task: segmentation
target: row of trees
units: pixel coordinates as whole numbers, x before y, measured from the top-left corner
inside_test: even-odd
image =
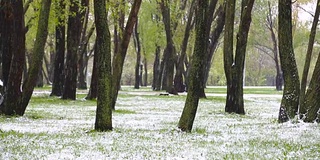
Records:
[[[55,28],[55,47],[52,88],[51,96],[59,96],[63,99],[76,99],[76,89],[86,86],[84,78],[89,55],[94,52],[92,78],[87,99],[97,99],[97,112],[95,129],[103,131],[112,129],[112,111],[115,107],[128,48],[132,33],[137,54],[135,72],[137,78],[135,88],[139,88],[141,77],[141,49],[144,55],[143,66],[147,70],[147,51],[154,52],[155,56],[153,67],[153,80],[152,89],[157,90],[165,90],[169,93],[176,94],[183,92],[188,88],[188,93],[185,106],[179,124],[179,128],[184,131],[191,131],[197,109],[199,98],[205,97],[204,90],[212,63],[213,56],[219,45],[221,35],[223,34],[223,58],[227,89],[225,112],[232,113],[244,114],[243,85],[245,62],[252,18],[251,13],[254,7],[254,0],[242,0],[240,5],[234,0],[227,0],[223,2],[216,0],[189,0],[177,1],[161,0],[145,2],[147,4],[157,3],[156,7],[151,10],[143,10],[139,12],[142,0],[135,0],[128,3],[123,0],[112,1],[94,0],[93,12],[94,23],[89,27],[91,15],[89,0],[76,1],[72,0],[67,2],[60,0],[51,1],[44,0],[40,3],[37,20],[37,30],[33,48],[33,53],[29,58],[29,63],[26,62],[26,34],[28,27],[24,21],[30,2],[10,1],[0,1],[0,48],[2,64],[2,78],[4,83],[3,92],[4,100],[0,107],[1,113],[8,115],[23,115],[30,99],[40,73],[43,59],[45,59],[45,48],[47,40],[50,11],[54,10]],[[269,30],[272,47],[268,47],[260,42],[254,42],[254,46],[259,50],[268,54],[272,53],[277,75],[277,90],[282,90],[282,77],[284,82],[284,89],[279,114],[279,122],[285,122],[299,115],[305,122],[313,122],[317,117],[317,112],[320,107],[317,98],[320,88],[318,82],[320,74],[319,57],[307,91],[306,92],[307,78],[319,14],[319,2],[318,2],[311,31],[303,78],[300,84],[293,46],[292,15],[292,1],[279,1],[278,8],[278,17],[275,17],[270,2],[267,3],[268,7],[266,18],[267,30]],[[143,30],[149,24],[154,31],[152,36]],[[96,29],[94,44],[90,50],[90,38],[93,34]],[[143,18],[139,20],[138,16],[148,16],[151,22],[143,21],[148,18]],[[188,56],[187,52],[193,50],[192,58]],[[275,19],[278,19],[278,28],[275,28]],[[183,37],[181,41],[177,41],[175,37]],[[164,48],[162,58],[160,53],[163,46]],[[241,8],[239,14],[237,8],[238,4]],[[235,37],[235,27],[238,30]],[[185,32],[178,32],[181,28]],[[112,28],[113,34],[108,31]],[[178,46],[176,42],[182,42]],[[50,9],[52,4],[54,9]],[[139,25],[142,30],[138,30]],[[160,34],[162,29],[164,34]],[[278,54],[280,59],[279,65]]]

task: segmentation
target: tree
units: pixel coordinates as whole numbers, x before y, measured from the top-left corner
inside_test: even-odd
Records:
[[[2,43],[1,45],[2,61],[3,85],[4,97],[3,103],[1,105],[1,113],[8,115],[12,115],[16,114],[18,115],[22,115],[24,111],[23,107],[21,103],[22,94],[21,89],[22,73],[24,68],[23,64],[25,63],[25,39],[24,16],[23,5],[22,1],[11,0],[9,1],[0,1],[0,10],[1,14],[0,15],[1,35]]]
[[[124,61],[126,56],[128,47],[130,40],[131,35],[133,31],[133,28],[136,23],[137,19],[137,15],[139,11],[142,0],[135,0],[132,6],[128,19],[123,35],[121,39],[121,44],[118,53],[115,53],[113,58],[112,67],[112,95],[111,93],[112,99],[112,109],[115,109],[115,106],[119,90],[121,77],[122,74]]]
[[[57,15],[57,21],[55,35],[56,33],[56,39],[55,43],[56,51],[54,63],[54,74],[53,79],[51,96],[61,96],[63,91],[64,80],[64,76],[63,72],[64,68],[65,46],[65,17],[64,15],[65,5],[63,0],[60,0],[59,3],[55,3],[56,10],[61,12],[57,12],[56,17]]]
[[[269,41],[263,43],[263,41],[261,41],[261,36],[260,34],[256,34],[260,36],[256,38],[255,47],[256,48],[270,57],[271,57],[275,64],[276,74],[276,78],[275,76],[276,81],[275,86],[276,84],[276,90],[280,91],[281,90],[282,90],[283,77],[279,60],[278,45],[278,39],[276,35],[276,26],[275,22],[274,13],[272,10],[271,3],[272,2],[268,1],[268,8],[265,20],[265,23],[262,23],[264,26],[258,26],[262,28],[263,28],[262,31],[269,31],[270,33],[271,43],[270,42],[269,38],[265,38]],[[265,28],[263,27],[266,26],[267,30],[263,29]],[[259,21],[260,20],[263,18],[259,17]],[[262,4],[260,5],[264,5],[266,4]],[[259,23],[261,24],[261,22],[257,22]],[[272,46],[268,45],[269,44],[272,44],[270,45]],[[259,29],[260,30],[261,32],[261,29]]]
[[[206,57],[207,41],[206,37],[208,37],[207,32],[208,27],[207,23],[208,1],[206,0],[197,0],[196,4],[196,27],[195,25],[196,32],[196,36],[194,52],[192,59],[192,66],[190,70],[188,86],[188,91],[187,98],[185,104],[178,126],[182,131],[191,132],[197,109],[199,100],[203,87],[204,87],[201,82],[204,77],[203,71],[205,66],[204,61]]]
[[[70,14],[68,18],[67,40],[67,51],[66,64],[66,68],[63,93],[62,98],[63,99],[70,99],[75,100],[76,98],[77,78],[78,70],[77,72],[78,56],[78,50],[79,46],[82,27],[79,2],[75,0],[71,0],[70,9]]]
[[[243,74],[247,41],[251,20],[251,11],[255,0],[243,0],[242,3],[239,30],[237,34],[237,42],[236,44],[235,59],[233,53],[233,34],[234,28],[235,6],[235,0],[231,0],[226,2],[226,13],[224,43],[224,65],[225,73],[227,81],[227,94],[225,110],[226,112],[230,113],[232,112],[240,114],[245,114],[244,108],[243,93]]]
[[[177,92],[174,87],[173,85],[174,71],[174,67],[175,61],[176,51],[173,40],[172,34],[170,14],[170,5],[169,7],[170,2],[167,0],[162,0],[159,2],[163,19],[163,22],[165,27],[166,39],[167,43],[164,54],[164,58],[165,74],[166,74],[164,80],[166,85],[163,85],[165,90],[169,93],[173,94],[177,94]]]
[[[35,86],[37,81],[38,75],[41,70],[42,66],[42,62],[44,57],[46,40],[47,40],[48,30],[48,23],[51,5],[51,0],[43,0],[41,6],[37,32],[34,48],[34,53],[33,53],[29,69],[28,70],[28,76],[24,82],[23,85],[22,106],[23,106],[22,115],[23,115],[31,97]]]
[[[135,83],[134,87],[135,89],[139,89],[139,88],[141,81],[142,75],[140,74],[141,58],[141,46],[139,37],[138,28],[138,19],[135,25],[133,33],[134,43],[136,50],[137,56],[136,60],[135,73]]]
[[[111,107],[112,103],[111,94],[111,79],[112,81],[111,74],[111,38],[107,21],[107,16],[106,5],[105,0],[94,0],[94,11],[97,37],[96,52],[97,56],[98,80],[98,84],[97,91],[98,89],[97,100],[97,106],[95,126],[95,130],[101,131],[105,131],[112,130],[112,109]]]
[[[190,34],[193,27],[194,22],[193,18],[195,7],[195,1],[193,0],[190,5],[191,5],[189,11],[185,28],[183,40],[181,46],[181,50],[179,55],[178,56],[177,62],[176,73],[174,79],[174,86],[177,92],[182,92],[186,91],[186,84],[184,84],[183,77],[183,72],[185,71],[184,67],[186,56],[186,52],[189,41]]]
[[[307,51],[304,68],[303,70],[301,82],[300,101],[300,103],[299,114],[302,115],[306,113],[307,111],[306,105],[302,104],[305,102],[305,94],[307,83],[307,79],[309,71],[311,60],[313,49],[316,33],[316,31],[319,19],[320,9],[320,0],[318,0],[313,22],[312,25],[309,37],[309,39]]]
[[[23,9],[21,1],[13,1],[6,4],[15,9],[9,12],[14,19],[11,19],[16,22],[14,26],[10,32],[9,36],[12,40],[10,46],[13,51],[13,55],[10,67],[10,71],[8,77],[7,85],[5,89],[4,101],[1,107],[2,112],[7,115],[16,115],[23,116],[30,100],[33,92],[33,90],[36,85],[38,74],[41,68],[44,55],[44,49],[47,37],[48,27],[48,22],[51,3],[51,0],[43,0],[40,11],[37,33],[34,47],[34,51],[28,72],[28,76],[23,84],[22,89],[23,92],[21,92],[20,88],[22,78],[23,66],[25,53],[25,35],[23,15]],[[10,19],[6,19],[9,20],[5,25],[12,25]]]
[[[279,0],[278,3],[279,17],[278,24],[279,30],[278,34],[279,40],[279,49],[280,61],[284,78],[284,86],[283,95],[279,112],[278,120],[280,123],[285,122],[290,120],[288,119],[293,119],[297,113],[299,103],[300,85],[298,72],[294,54],[292,38],[292,0]]]

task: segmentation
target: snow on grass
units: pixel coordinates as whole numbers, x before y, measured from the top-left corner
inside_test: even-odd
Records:
[[[75,101],[63,101],[57,98],[47,97],[34,98],[28,108],[24,117],[8,118],[0,115],[0,159],[133,159],[317,159],[320,155],[319,133],[320,129],[319,125],[314,123],[308,124],[302,122],[278,124],[277,119],[280,100],[280,96],[245,96],[245,105],[246,115],[228,114],[224,112],[224,97],[209,97],[200,101],[192,133],[184,133],[179,131],[176,126],[184,106],[185,96],[159,96],[154,92],[144,95],[138,94],[136,90],[134,94],[122,92],[117,102],[116,111],[113,115],[114,131],[101,133],[93,131],[94,126],[96,105],[94,101],[84,101],[80,99]]]

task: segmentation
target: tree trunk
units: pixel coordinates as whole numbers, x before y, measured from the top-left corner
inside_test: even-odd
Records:
[[[139,89],[141,76],[139,70],[140,70],[141,58],[141,47],[139,38],[138,27],[138,19],[137,21],[134,28],[133,34],[134,42],[136,50],[137,55],[136,59],[135,72],[135,83],[134,87],[135,89]]]
[[[306,93],[304,102],[301,107],[307,110],[304,121],[307,122],[314,122],[316,119],[318,123],[319,122],[319,118],[320,100],[320,77],[320,56],[318,56],[317,62],[311,79],[310,84]]]
[[[93,59],[93,65],[91,81],[90,88],[87,96],[86,97],[87,100],[92,100],[96,98],[97,96],[97,85],[98,71],[97,64],[98,66],[97,57],[98,59],[96,52],[97,54],[97,43],[96,41],[94,47],[95,53]]]
[[[165,79],[167,87],[166,85],[165,91],[171,94],[177,94],[177,92],[174,87],[173,85],[174,73],[174,67],[176,54],[175,51],[174,43],[172,38],[171,23],[170,13],[170,9],[168,5],[171,2],[166,0],[161,0],[160,5],[161,10],[163,19],[164,27],[165,25],[166,40],[167,42],[166,46],[166,50],[165,67],[166,79]]]
[[[148,70],[147,63],[146,54],[144,54],[143,64],[144,68],[144,73],[142,78],[143,78],[142,82],[142,86],[147,86],[148,82]]]
[[[106,5],[105,0],[94,0],[94,11],[97,36],[96,52],[98,61],[97,63],[98,73],[98,84],[97,105],[95,125],[95,130],[101,131],[105,131],[112,130],[112,111],[111,106],[112,102],[111,95],[111,44],[111,38],[107,21],[107,16]]]
[[[81,31],[82,29],[80,11],[80,4],[75,0],[71,0],[70,13],[68,20],[67,41],[67,48],[66,67],[65,78],[62,99],[68,99],[75,100],[76,98],[77,79],[78,71],[77,65],[78,61],[78,50],[80,39]]]
[[[220,36],[223,31],[224,26],[225,22],[225,9],[224,5],[222,5],[217,9],[218,15],[218,17],[216,21],[216,25],[210,36],[210,43],[209,43],[207,51],[208,57],[206,61],[206,67],[205,71],[204,82],[205,87],[209,76],[210,69],[212,64],[212,60],[214,55],[214,53],[218,45],[219,40]]]
[[[254,0],[243,0],[242,3],[239,30],[237,34],[237,39],[235,55],[235,60],[233,60],[233,46],[232,48],[233,40],[233,33],[235,1],[231,0],[230,4],[227,2],[226,14],[225,35],[224,47],[225,63],[225,71],[227,79],[227,95],[226,102],[225,111],[229,113],[245,114],[244,108],[243,93],[243,82],[244,66],[246,49],[247,43],[248,33],[250,28],[251,20],[251,13],[254,2]]]
[[[89,13],[89,0],[81,0],[81,12],[80,10],[81,23],[82,29],[81,33],[78,53],[79,57],[78,64],[78,85],[77,83],[78,89],[87,89],[86,76],[87,75],[86,70],[86,63],[87,45],[88,43],[86,42],[88,37],[90,33],[87,34],[88,23]],[[94,30],[93,30],[91,34],[92,34]]]
[[[312,27],[310,33],[308,46],[307,53],[305,61],[304,69],[302,75],[301,85],[300,98],[300,103],[299,114],[301,115],[306,113],[307,109],[302,103],[303,103],[305,98],[305,94],[307,83],[307,77],[309,72],[310,64],[313,50],[314,40],[315,42],[316,31],[319,19],[320,9],[320,0],[318,0],[313,22]]]
[[[185,104],[178,126],[182,131],[191,132],[193,124],[196,114],[199,100],[201,92],[203,86],[201,81],[202,81],[204,77],[203,72],[205,66],[204,61],[206,57],[207,41],[208,40],[203,37],[207,37],[206,33],[207,29],[207,18],[206,18],[208,7],[208,1],[197,0],[197,4],[196,13],[196,36],[194,52],[192,59],[192,65],[189,76],[189,86],[187,97]]]
[[[55,4],[57,9],[58,10],[62,12],[56,14],[58,21],[56,25],[56,33],[55,31],[56,38],[56,42],[55,40],[56,46],[56,51],[54,63],[54,74],[52,86],[51,96],[61,96],[63,91],[64,79],[64,73],[63,75],[64,67],[65,47],[65,19],[64,15],[65,5],[63,0],[60,0],[59,3]]]
[[[130,40],[131,35],[133,31],[133,28],[136,23],[137,19],[137,15],[142,1],[140,0],[135,0],[132,6],[125,29],[121,42],[121,45],[119,54],[115,54],[113,58],[112,67],[113,65],[112,72],[112,95],[111,93],[112,99],[112,109],[115,109],[115,105],[117,98],[119,90],[120,82],[123,69],[124,60],[126,56],[128,47]]]
[[[155,57],[153,65],[153,82],[152,84],[153,90],[159,91],[160,89],[161,82],[159,82],[160,70],[160,46],[156,46],[155,55]]]
[[[174,79],[174,86],[176,91],[178,92],[182,92],[186,91],[186,87],[184,82],[183,79],[184,65],[184,61],[186,57],[186,52],[189,40],[190,33],[193,27],[192,22],[193,24],[193,17],[195,5],[195,0],[193,0],[190,7],[187,21],[186,26],[184,33],[184,37],[181,46],[181,50],[180,55],[177,61],[176,73]]]
[[[37,81],[38,75],[42,68],[42,63],[44,56],[44,50],[47,38],[48,32],[48,23],[51,4],[51,0],[42,0],[42,5],[40,10],[40,14],[38,24],[37,33],[35,42],[34,47],[34,52],[32,56],[31,64],[28,70],[28,76],[25,81],[23,85],[23,90],[22,101],[21,110],[19,115],[23,115],[30,100],[35,86]]]
[[[23,63],[25,62],[25,38],[24,21],[24,17],[23,6],[22,1],[18,1],[10,0],[11,1],[0,2],[0,9],[5,13],[0,15],[1,19],[0,24],[2,28],[1,31],[2,41],[3,43],[1,49],[3,61],[2,65],[4,82],[4,99],[0,109],[3,114],[8,115],[23,115],[25,107],[21,105],[21,96],[22,98],[21,87],[22,75],[24,67]]]
[[[298,72],[295,59],[292,40],[292,0],[279,0],[279,17],[278,22],[279,30],[278,34],[279,40],[279,52],[281,65],[284,78],[284,88],[283,95],[279,112],[279,116],[278,119],[279,123],[285,122],[290,120],[294,118],[297,113],[298,109],[299,101],[300,85]]]

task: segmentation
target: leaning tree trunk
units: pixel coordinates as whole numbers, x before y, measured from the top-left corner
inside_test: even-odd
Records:
[[[316,31],[319,19],[320,9],[320,0],[318,0],[313,22],[309,38],[307,53],[305,61],[304,69],[302,75],[301,85],[300,102],[299,114],[301,115],[306,113],[307,109],[306,111],[305,105],[303,105],[305,97],[305,93],[307,84],[307,78],[309,71],[311,59],[312,54],[313,50],[314,40],[315,42]]]
[[[6,2],[0,1],[0,8],[4,14],[0,15],[1,34],[2,41],[3,43],[1,49],[3,61],[2,67],[3,71],[4,85],[4,99],[0,109],[3,114],[8,115],[23,115],[24,111],[24,106],[22,106],[21,101],[22,96],[21,89],[22,74],[24,69],[25,57],[25,36],[23,4],[22,1],[11,0]]]
[[[96,98],[97,98],[97,86],[98,70],[97,66],[98,64],[97,59],[98,59],[97,55],[98,54],[94,54],[93,61],[92,75],[91,79],[90,88],[87,96],[86,97],[87,100],[92,100]],[[96,41],[94,47],[95,53],[98,51],[96,47],[97,47],[97,43]]]
[[[48,33],[48,22],[51,4],[51,0],[43,0],[42,2],[42,6],[41,6],[37,32],[36,38],[34,46],[34,52],[32,56],[31,64],[28,70],[28,76],[23,85],[22,106],[21,111],[21,115],[23,115],[28,104],[30,100],[35,86],[37,81],[38,75],[42,68],[42,63],[44,56],[44,50]]]
[[[189,40],[191,30],[193,27],[193,17],[195,5],[195,0],[193,0],[190,7],[187,21],[184,33],[184,37],[181,46],[181,50],[180,55],[177,61],[176,73],[174,79],[174,86],[177,92],[182,92],[186,91],[186,87],[184,82],[183,79],[184,65],[184,61],[186,57],[186,52]]]
[[[292,36],[292,0],[279,0],[279,7],[278,5],[279,13],[279,17],[278,22],[279,30],[278,34],[279,40],[279,51],[280,59],[284,80],[284,88],[283,95],[279,112],[279,116],[278,119],[279,123],[289,121],[289,119],[293,119],[297,113],[298,109],[299,101],[300,85],[298,72],[295,59],[293,47]]]
[[[112,99],[112,109],[115,109],[115,106],[119,90],[120,82],[123,69],[124,61],[124,60],[126,56],[128,47],[130,40],[131,35],[133,31],[133,28],[137,20],[137,16],[139,11],[142,0],[135,0],[132,6],[131,10],[123,35],[121,42],[121,45],[119,49],[119,53],[114,55],[112,64],[113,62],[112,75],[112,95],[111,93]]]
[[[254,0],[242,0],[241,16],[239,28],[237,35],[236,51],[235,56],[235,60],[233,60],[233,52],[232,43],[228,43],[233,41],[233,26],[235,1],[231,0],[230,4],[227,2],[226,16],[224,49],[225,59],[225,71],[227,79],[227,94],[225,110],[226,112],[231,113],[245,114],[244,108],[243,93],[243,82],[244,66],[247,41],[249,31],[251,22],[251,12],[254,4]]]
[[[319,123],[319,119],[320,99],[320,76],[320,56],[318,56],[318,59],[311,79],[310,84],[306,93],[304,102],[301,107],[305,108],[307,110],[304,121],[307,122],[314,122],[316,119]]]
[[[219,39],[221,34],[223,31],[224,26],[225,22],[225,12],[224,5],[226,4],[223,4],[217,9],[218,15],[216,22],[216,25],[210,36],[210,40],[211,40],[208,46],[207,53],[208,51],[208,56],[206,61],[206,65],[204,81],[203,83],[206,85],[209,75],[210,70],[212,63],[212,61],[214,54],[215,51],[218,46]]]
[[[64,76],[63,72],[64,68],[65,46],[65,19],[64,15],[65,5],[63,0],[60,0],[59,3],[55,4],[58,11],[59,9],[60,11],[61,12],[56,14],[58,20],[56,26],[56,33],[55,31],[56,37],[56,51],[54,63],[54,75],[53,79],[51,96],[61,96],[63,91],[64,80]]]
[[[112,102],[111,95],[111,79],[112,81],[111,74],[111,37],[107,21],[107,16],[106,5],[105,0],[94,0],[94,11],[97,36],[97,43],[96,52],[98,60],[97,64],[98,72],[98,84],[97,105],[95,125],[95,130],[101,131],[105,131],[112,130],[112,111],[111,106]]]
[[[82,28],[81,22],[80,11],[79,3],[77,1],[73,0],[71,2],[70,10],[71,14],[68,19],[67,42],[67,51],[65,77],[62,99],[70,99],[74,100],[76,99],[77,77],[78,72],[77,70],[78,54],[78,50],[80,39],[81,32]]]
[[[204,61],[206,57],[207,41],[204,37],[209,37],[206,35],[208,26],[206,25],[207,21],[206,17],[208,8],[208,1],[197,0],[196,5],[197,3],[196,14],[196,35],[195,46],[193,55],[192,60],[192,65],[190,70],[188,92],[186,101],[178,126],[182,131],[191,132],[193,124],[196,114],[198,106],[199,99],[203,88],[202,81],[204,77],[203,72],[205,66]]]

